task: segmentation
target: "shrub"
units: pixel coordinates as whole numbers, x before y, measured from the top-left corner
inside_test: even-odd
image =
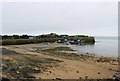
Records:
[[[59,39],[47,38],[45,39],[10,39],[0,40],[2,41],[2,45],[14,45],[27,44],[37,43],[50,42],[54,42]]]

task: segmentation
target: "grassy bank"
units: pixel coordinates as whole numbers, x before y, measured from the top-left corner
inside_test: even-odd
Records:
[[[50,43],[57,41],[59,39],[6,39],[4,40],[0,40],[1,43],[2,41],[2,45],[15,45],[28,44],[33,44],[47,42],[52,42]]]
[[[47,42],[54,42],[59,40],[63,41],[66,39],[62,38],[41,38],[39,39],[8,39],[0,40],[0,45],[15,45],[28,44],[33,44]],[[78,38],[74,37],[71,38],[72,37],[68,38],[68,41],[73,40],[80,39],[81,40],[85,40],[85,43],[88,44],[94,44],[95,42],[95,38],[93,37],[82,37]]]
[[[76,40],[80,39],[81,40],[85,40],[85,43],[88,44],[94,44],[95,42],[95,38],[93,37],[71,37],[67,39],[70,40]]]
[[[74,50],[68,47],[64,47],[60,46],[62,47],[57,47],[49,49],[41,50],[44,51],[50,52],[57,51],[74,51]],[[38,48],[38,50],[39,50],[39,49]]]

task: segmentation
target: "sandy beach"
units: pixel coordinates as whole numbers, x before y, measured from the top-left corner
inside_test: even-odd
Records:
[[[3,67],[2,77],[12,79],[20,79],[24,78],[26,79],[30,78],[41,79],[57,79],[55,78],[64,79],[107,79],[114,78],[114,75],[117,73],[118,69],[118,62],[117,58],[104,58],[89,55],[74,55],[74,53],[59,52],[54,50],[42,50],[36,49],[38,50],[33,51],[26,49],[26,48],[34,46],[48,46],[44,44],[27,44],[25,45],[16,45],[6,46],[2,46],[3,49],[13,51],[10,55],[9,52],[6,52],[2,54],[2,62],[1,66]],[[47,44],[50,45],[59,45],[57,44]],[[72,50],[70,49],[66,48],[69,50]]]

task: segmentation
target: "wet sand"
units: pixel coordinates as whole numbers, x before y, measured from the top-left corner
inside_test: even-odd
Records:
[[[7,59],[8,61],[4,61],[2,64],[2,66],[10,65],[9,64],[9,63],[13,64],[17,63],[18,67],[22,66],[21,68],[25,67],[24,68],[24,70],[27,70],[29,65],[31,67],[30,69],[30,73],[28,73],[26,72],[28,71],[23,71],[30,75],[31,76],[24,77],[21,72],[22,72],[23,69],[19,70],[20,69],[15,69],[16,71],[16,73],[11,75],[11,72],[9,70],[11,67],[6,67],[6,69],[2,68],[6,71],[4,72],[2,77],[8,78],[12,77],[13,78],[33,78],[40,79],[38,78],[45,79],[54,79],[58,78],[63,79],[106,79],[113,78],[113,76],[117,73],[118,67],[118,62],[116,60],[112,61],[114,60],[104,62],[99,60],[99,62],[96,57],[92,57],[92,59],[97,59],[95,60],[91,60],[91,57],[87,57],[85,60],[86,57],[82,58],[76,58],[79,56],[77,56],[72,59],[69,58],[73,56],[66,56],[62,57],[51,55],[50,55],[51,53],[55,54],[59,52],[55,52],[41,51],[37,52],[35,51],[31,51],[24,48],[26,48],[32,46],[41,46],[45,44],[29,44],[27,45],[17,45],[7,46],[3,46],[3,48],[17,52],[17,54],[3,54],[2,57],[5,60]],[[26,58],[27,57],[28,57],[32,60],[27,63]],[[39,58],[43,59],[42,61],[40,60],[39,59]],[[20,62],[23,65],[19,65]],[[35,70],[34,71],[32,70],[31,69],[31,68]],[[57,45],[59,44],[55,44],[53,45]],[[32,59],[32,57],[34,58],[36,59]],[[17,76],[14,75],[16,74],[16,75],[19,75]],[[29,64],[30,62],[31,64],[31,65]],[[35,66],[33,65],[36,64]],[[47,69],[42,69],[45,68]],[[8,71],[9,73],[6,72]],[[17,65],[16,67],[17,68]],[[44,68],[41,68],[42,67]],[[11,77],[8,77],[9,76]]]

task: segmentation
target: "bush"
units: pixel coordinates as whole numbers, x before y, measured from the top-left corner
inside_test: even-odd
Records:
[[[9,39],[1,40],[0,43],[2,40],[2,45],[14,45],[27,44],[37,43],[50,42],[54,42],[58,40],[59,39],[47,38],[45,39]]]
[[[42,38],[40,39],[8,39],[0,40],[0,45],[16,45],[26,44],[39,43],[48,42],[52,43],[59,40],[64,41],[64,39],[62,38]],[[95,38],[93,37],[83,37],[79,38],[85,40],[86,44],[94,44],[95,42]],[[75,40],[78,38],[68,38],[68,40]],[[2,43],[3,44],[1,44],[1,43]]]
[[[87,37],[77,37],[79,38],[75,37],[72,37],[67,40],[76,40],[80,39],[81,40],[85,40],[85,43],[88,44],[94,44],[95,42],[95,38],[93,37],[89,37],[85,36]]]
[[[87,44],[94,44],[95,42],[95,38],[93,37],[85,37],[84,39]]]

